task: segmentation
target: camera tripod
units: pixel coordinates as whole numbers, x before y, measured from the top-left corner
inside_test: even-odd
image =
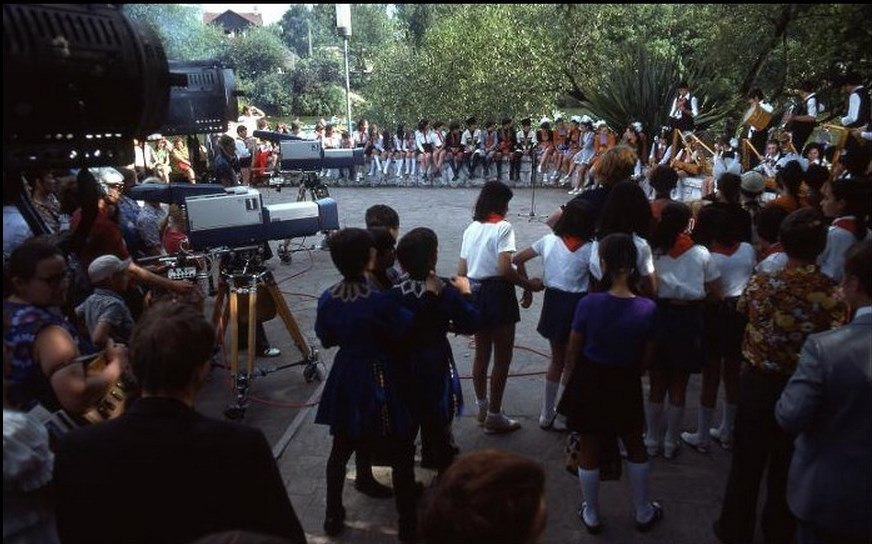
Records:
[[[250,381],[257,376],[263,376],[291,367],[305,365],[303,376],[307,383],[324,379],[325,371],[317,350],[309,346],[285,301],[271,272],[267,270],[260,270],[255,272],[231,273],[222,274],[218,289],[213,315],[213,322],[219,332],[224,330],[224,324],[229,322],[231,327],[230,354],[230,370],[236,393],[235,402],[227,407],[224,412],[225,417],[236,420],[244,417],[247,406]],[[302,360],[266,368],[255,368],[254,363],[256,342],[255,335],[258,290],[258,286],[265,288],[286,328],[302,356]],[[241,324],[239,308],[239,295],[247,295],[248,316],[247,325],[247,357],[245,369],[239,369],[239,328]],[[223,344],[224,340],[223,335],[218,341]]]
[[[310,171],[298,172],[302,177],[300,183],[296,201],[301,202],[307,200],[307,192],[308,190],[310,200],[315,201],[330,196],[328,188],[320,178],[317,172]],[[287,264],[291,262],[293,253],[297,251],[305,251],[305,248],[294,250],[290,249],[291,239],[287,239],[278,244],[277,250],[277,254],[281,262]]]

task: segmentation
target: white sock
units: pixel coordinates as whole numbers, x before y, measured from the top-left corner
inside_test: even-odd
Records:
[[[670,403],[667,408],[666,412],[667,416],[667,426],[664,441],[668,444],[672,444],[676,442],[680,436],[682,423],[685,407],[683,406],[675,406]]]
[[[374,159],[370,161],[370,166],[368,174],[371,176],[374,175],[374,174],[376,170],[376,163]]]
[[[555,399],[559,385],[559,382],[551,381],[546,378],[544,381],[544,392],[540,418],[550,421],[554,411]]]
[[[734,430],[737,408],[737,404],[724,403],[723,410],[723,419],[720,427],[721,433],[721,437],[725,437],[728,438],[732,436]]]
[[[380,157],[376,156],[373,159],[376,165],[376,171],[380,171],[381,169],[381,162]]]
[[[409,159],[411,162],[411,174],[414,175],[417,173],[418,161],[414,159]]]
[[[698,424],[696,434],[700,444],[709,444],[710,440],[708,430],[711,424],[714,409],[701,406],[698,413]]]
[[[662,417],[663,409],[663,403],[645,402],[645,411],[647,430],[645,438],[645,446],[650,448],[655,447],[659,447],[661,434],[660,421]]]
[[[389,167],[391,162],[391,158],[387,158],[384,163],[383,170],[383,174],[386,175],[388,174]]]
[[[649,499],[649,479],[650,467],[649,462],[639,463],[633,463],[628,461],[626,464],[628,476],[632,494],[635,511],[635,518],[637,522],[644,523],[649,522],[654,514],[654,510]]]
[[[600,469],[588,470],[578,467],[578,473],[583,500],[586,504],[587,508],[583,510],[582,515],[586,514],[585,521],[590,525],[599,525],[598,506],[598,497],[600,482]]]

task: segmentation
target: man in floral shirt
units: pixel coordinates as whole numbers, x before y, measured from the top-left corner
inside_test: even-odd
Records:
[[[826,226],[820,212],[805,207],[789,215],[781,225],[779,237],[789,260],[785,269],[770,274],[763,273],[753,276],[736,308],[748,314],[748,320],[743,345],[743,353],[746,363],[742,374],[732,463],[720,519],[715,523],[714,532],[723,543],[752,542],[756,521],[757,496],[764,471],[768,464],[767,495],[761,522],[766,542],[793,542],[796,524],[786,504],[786,480],[793,450],[792,438],[781,430],[774,419],[774,407],[790,376],[795,370],[802,345],[809,334],[830,330],[845,323],[849,316],[847,306],[838,293],[836,283],[820,272],[815,263],[826,242]]]

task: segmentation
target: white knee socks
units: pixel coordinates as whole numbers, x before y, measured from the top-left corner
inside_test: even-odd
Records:
[[[640,463],[633,463],[628,461],[626,464],[629,482],[631,487],[635,512],[635,518],[637,522],[644,523],[649,522],[654,514],[654,510],[649,499],[649,478],[650,466],[648,462]]]
[[[392,159],[388,158],[386,158],[384,162],[383,171],[383,175],[387,176],[389,168]]]
[[[666,447],[670,444],[675,444],[679,439],[685,406],[675,406],[670,403],[667,408],[667,426],[664,438],[665,446]]]
[[[586,504],[586,508],[582,513],[585,517],[585,522],[589,525],[598,525],[599,521],[598,510],[599,510],[598,497],[600,481],[600,472],[599,468],[592,470],[583,469],[579,467],[578,472],[579,479],[583,500]]]
[[[645,445],[648,450],[655,450],[660,447],[662,433],[661,426],[661,422],[663,411],[663,403],[645,402],[645,410],[647,430],[644,441]]]
[[[710,439],[708,429],[710,428],[714,409],[701,406],[698,413],[698,422],[696,434],[700,444],[707,447],[709,445]]]
[[[540,426],[546,423],[550,423],[554,413],[555,401],[559,385],[559,382],[555,382],[544,379],[544,391],[540,419]]]
[[[721,424],[719,430],[720,437],[729,441],[733,433],[737,409],[737,405],[734,404],[724,403],[723,408],[723,415]]]

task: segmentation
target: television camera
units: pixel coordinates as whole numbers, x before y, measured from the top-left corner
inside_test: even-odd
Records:
[[[23,186],[21,173],[32,168],[79,169],[78,183],[84,216],[78,229],[61,245],[65,251],[71,251],[85,240],[96,215],[99,188],[88,167],[131,165],[134,161],[133,138],[143,141],[151,134],[199,134],[226,131],[229,120],[239,116],[234,75],[217,61],[168,62],[159,38],[152,28],[133,24],[116,4],[3,4],[4,51],[4,126],[3,130],[4,202],[15,202],[33,234],[52,234],[35,211]],[[55,92],[39,92],[34,89],[51,89]]]
[[[320,141],[303,139],[296,136],[271,131],[255,130],[252,134],[256,137],[276,144],[279,148],[280,159],[277,163],[277,168],[281,174],[294,174],[303,175],[297,200],[304,200],[308,189],[313,200],[329,196],[328,188],[321,181],[318,174],[323,170],[337,168],[352,168],[358,165],[363,165],[365,160],[363,148],[345,149],[327,149],[323,148]],[[270,185],[281,188],[282,182]],[[286,175],[281,177],[286,180]]]
[[[37,168],[78,169],[77,182],[82,215],[75,232],[58,241],[65,253],[75,252],[86,240],[97,215],[100,188],[89,168],[128,165],[134,162],[133,138],[144,142],[151,134],[181,135],[204,134],[227,131],[228,121],[239,116],[234,75],[217,61],[169,62],[155,30],[132,23],[123,12],[121,4],[3,4],[4,54],[4,122],[3,127],[4,203],[15,203],[34,235],[53,234],[38,214],[22,181],[24,172]],[[227,417],[241,417],[244,412],[249,377],[254,376],[254,319],[249,320],[249,358],[246,370],[238,369],[238,296],[249,296],[249,308],[254,309],[258,286],[264,285],[303,356],[304,363],[306,380],[321,376],[317,352],[309,347],[270,274],[254,258],[248,246],[264,246],[268,240],[315,233],[339,223],[334,202],[328,199],[296,206],[263,207],[259,193],[228,192],[218,185],[215,193],[198,196],[177,189],[188,211],[193,249],[219,263],[220,270],[214,319],[220,327],[231,316],[232,373],[236,382],[237,400],[228,410]],[[218,210],[235,213],[241,210],[243,219],[228,223],[217,220]],[[181,266],[180,278],[190,274],[190,267]],[[192,185],[195,191],[204,191],[203,185]],[[199,146],[188,146],[194,154]]]
[[[172,256],[159,258],[167,268],[167,276],[197,281],[203,292],[216,292],[213,321],[217,331],[223,331],[228,322],[231,330],[230,369],[236,391],[236,401],[225,410],[225,417],[236,419],[245,417],[250,379],[290,367],[304,365],[303,375],[307,382],[323,378],[325,372],[317,351],[309,346],[278,287],[272,272],[263,266],[264,247],[272,240],[284,240],[339,229],[339,221],[336,202],[330,198],[308,201],[264,205],[261,194],[257,189],[243,186],[227,188],[220,185],[146,184],[132,188],[130,197],[149,201],[184,204],[189,246],[185,252]],[[255,322],[271,319],[280,316],[302,357],[299,361],[268,368],[254,366]],[[244,370],[239,365],[239,328],[248,327],[248,354]]]

